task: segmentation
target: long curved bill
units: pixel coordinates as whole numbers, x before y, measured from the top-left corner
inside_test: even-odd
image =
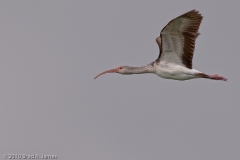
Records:
[[[95,79],[100,76],[107,73],[118,73],[119,71],[119,69],[117,68],[115,69],[113,69],[105,71],[97,75],[94,79]]]

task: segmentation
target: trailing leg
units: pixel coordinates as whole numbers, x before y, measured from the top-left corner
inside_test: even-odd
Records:
[[[205,78],[215,80],[220,80],[227,81],[227,79],[223,77],[218,75],[218,74],[213,75],[209,75],[202,73],[198,73],[196,74],[198,77]]]

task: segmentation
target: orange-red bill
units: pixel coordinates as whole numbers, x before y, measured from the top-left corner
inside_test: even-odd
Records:
[[[95,79],[100,76],[107,73],[118,73],[119,72],[119,68],[115,68],[117,69],[113,69],[105,71],[97,75],[94,79]]]

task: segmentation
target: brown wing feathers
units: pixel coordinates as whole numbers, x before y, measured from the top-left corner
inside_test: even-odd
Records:
[[[195,45],[195,41],[198,35],[199,35],[198,30],[203,17],[199,13],[198,11],[194,10],[192,10],[172,20],[163,28],[161,32],[165,29],[166,26],[174,21],[174,20],[179,19],[181,18],[190,20],[188,23],[188,24],[184,29],[181,34],[183,35],[184,39],[184,44],[183,48],[182,61],[183,63],[186,67],[191,69],[192,67],[192,61]],[[162,49],[162,45],[156,40],[159,46],[159,48],[161,48],[159,56],[157,60],[155,60],[159,62],[160,60]],[[163,37],[160,34],[161,38]],[[161,40],[160,41],[161,43]]]
[[[182,15],[181,17],[185,17],[191,20],[189,25],[186,28],[182,34],[183,34],[184,38],[184,43],[182,59],[184,65],[188,68],[192,69],[192,63],[193,55],[195,47],[195,41],[198,35],[199,35],[198,31],[200,24],[202,20],[202,18],[201,14],[198,13],[198,11],[193,10],[189,12]]]

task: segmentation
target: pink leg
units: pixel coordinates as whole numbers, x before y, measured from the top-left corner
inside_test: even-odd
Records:
[[[211,75],[207,75],[203,73],[198,73],[200,74],[196,74],[200,77],[214,80],[220,80],[227,81],[227,79],[223,77],[218,75],[219,74]]]
[[[210,79],[216,80],[220,80],[227,81],[227,79],[223,77],[218,75],[218,74],[214,75],[210,75],[209,78]]]

